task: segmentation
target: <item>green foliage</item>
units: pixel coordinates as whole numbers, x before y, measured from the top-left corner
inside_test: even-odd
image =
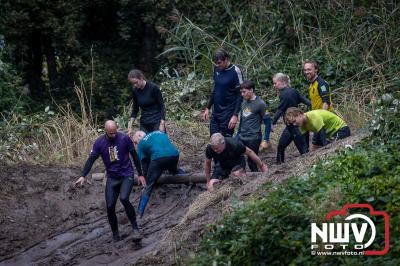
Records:
[[[23,102],[20,100],[22,88],[20,87],[21,81],[15,70],[12,65],[5,61],[6,55],[4,40],[2,35],[0,35],[0,112],[7,116],[11,111],[19,112],[23,107]]]
[[[163,54],[170,59],[170,67],[187,74],[194,71],[196,75],[210,77],[213,52],[216,47],[224,46],[231,54],[231,61],[242,67],[248,79],[255,81],[262,96],[266,99],[275,98],[271,78],[274,73],[281,72],[289,74],[293,86],[306,92],[307,84],[303,77],[301,66],[306,58],[317,60],[321,65],[321,74],[332,86],[334,93],[348,94],[357,90],[362,86],[360,82],[367,79],[369,85],[379,80],[387,80],[398,73],[400,66],[396,61],[400,51],[394,37],[398,34],[399,12],[394,2],[374,1],[350,1],[342,3],[306,1],[272,1],[260,3],[259,1],[224,1],[219,5],[210,6],[208,2],[203,4],[216,15],[204,16],[202,8],[192,9],[197,11],[188,12],[183,9],[167,41],[167,46]],[[377,89],[384,90],[391,86],[382,81]],[[388,35],[382,34],[383,29]]]
[[[376,109],[374,114],[374,118],[371,125],[371,128],[376,140],[380,142],[384,141],[393,144],[400,144],[400,101],[391,94],[387,93],[387,94],[382,95],[378,101],[378,105]]]
[[[193,265],[319,265],[336,265],[340,264],[351,265],[398,265],[400,261],[400,252],[397,244],[400,237],[400,224],[396,222],[400,219],[400,152],[398,148],[398,143],[380,141],[382,137],[386,139],[398,139],[398,133],[391,132],[391,137],[387,131],[388,125],[399,120],[398,116],[392,115],[392,103],[397,99],[392,99],[383,104],[377,112],[378,116],[384,114],[384,125],[380,127],[375,126],[372,139],[367,139],[354,148],[348,148],[342,151],[336,156],[321,161],[313,167],[311,171],[301,176],[290,178],[288,182],[277,186],[267,185],[263,189],[266,193],[264,197],[255,199],[237,208],[222,221],[215,225],[211,225],[208,233],[203,239],[197,257],[192,261]],[[369,203],[377,210],[385,210],[390,216],[390,243],[391,249],[388,254],[383,257],[365,256],[358,257],[334,256],[311,256],[310,251],[310,242],[311,222],[324,221],[324,217],[329,211],[341,209],[346,203]],[[382,248],[384,239],[380,234],[376,241]],[[382,231],[383,224],[379,224],[378,229]]]
[[[159,73],[167,79],[159,85],[162,91],[164,100],[166,103],[168,117],[175,120],[188,120],[190,121],[199,119],[201,114],[200,112],[204,107],[208,101],[212,86],[212,81],[209,79],[199,79],[193,71],[186,77],[174,77],[169,74],[169,68],[165,68]]]
[[[39,158],[38,154],[34,154],[38,151],[39,144],[36,138],[43,135],[43,131],[42,128],[43,124],[47,122],[57,115],[47,106],[43,111],[32,115],[27,115],[15,112],[10,117],[0,120],[0,160],[4,161],[8,160],[12,161],[23,160],[33,156],[33,159],[38,160]]]

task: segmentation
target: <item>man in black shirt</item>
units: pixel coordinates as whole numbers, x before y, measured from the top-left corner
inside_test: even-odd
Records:
[[[282,73],[276,73],[273,78],[273,84],[274,88],[280,91],[280,103],[277,111],[272,120],[272,124],[275,125],[279,119],[286,111],[290,107],[297,107],[301,103],[310,106],[310,101],[299,93],[298,91],[290,87],[290,81],[289,76]],[[308,152],[308,134],[301,134],[298,127],[292,126],[287,126],[282,133],[280,137],[278,146],[277,151],[277,163],[279,164],[284,162],[285,150],[289,144],[290,144],[293,140],[301,155]]]
[[[257,164],[262,172],[266,172],[268,168],[252,150],[243,145],[240,141],[230,137],[225,137],[220,133],[214,133],[211,137],[210,143],[206,149],[205,174],[207,181],[207,189],[212,192],[213,188],[213,185],[221,179],[227,178],[231,173],[236,176],[243,176],[245,173],[245,162],[244,153]],[[211,165],[212,159],[219,161],[215,169],[211,177]]]
[[[238,120],[238,116],[242,99],[240,92],[240,85],[243,81],[243,76],[241,70],[235,65],[230,62],[229,55],[224,49],[220,48],[215,51],[214,60],[215,65],[213,77],[214,83],[214,87],[207,106],[204,111],[202,116],[205,121],[209,119],[209,112],[212,107],[212,113],[210,121],[210,135],[218,132],[225,136],[232,136]]]

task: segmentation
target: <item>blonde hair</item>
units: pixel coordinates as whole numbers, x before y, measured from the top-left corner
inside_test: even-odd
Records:
[[[298,116],[303,114],[303,113],[299,108],[293,107],[289,107],[291,108],[288,108],[284,116],[284,121],[286,125],[290,125],[293,124],[293,123]]]
[[[277,73],[273,76],[274,77],[272,78],[280,81],[285,84],[285,85],[290,86],[291,80],[290,82],[290,77],[287,75],[283,73]]]

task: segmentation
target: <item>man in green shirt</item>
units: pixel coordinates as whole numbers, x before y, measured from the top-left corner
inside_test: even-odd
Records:
[[[329,111],[321,109],[311,111],[303,113],[300,109],[293,107],[287,109],[284,119],[286,124],[289,125],[298,126],[302,134],[308,131],[314,132],[312,143],[316,146],[324,146],[330,143],[330,141],[335,140],[342,139],[348,137],[351,133],[349,128],[345,122],[341,118],[335,114]]]

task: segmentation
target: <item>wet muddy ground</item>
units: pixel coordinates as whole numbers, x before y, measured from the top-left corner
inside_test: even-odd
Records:
[[[0,174],[2,182],[0,207],[1,211],[0,244],[0,265],[66,265],[79,264],[88,265],[109,264],[120,265],[126,263],[133,263],[144,254],[152,250],[157,242],[168,229],[176,225],[185,212],[192,199],[204,190],[201,186],[176,185],[164,185],[156,188],[143,218],[137,220],[144,233],[144,238],[139,246],[129,238],[131,227],[120,203],[117,206],[118,216],[122,240],[116,243],[112,242],[111,232],[106,217],[103,182],[99,180],[89,180],[82,189],[75,189],[71,185],[79,174],[79,170],[56,167],[45,167],[29,165],[21,165],[13,167],[5,167]],[[133,204],[137,207],[141,187],[135,187],[131,197]]]
[[[262,159],[271,166],[269,174],[249,177],[242,180],[228,180],[213,194],[206,192],[204,184],[192,185],[160,185],[154,190],[145,214],[138,222],[145,236],[140,244],[133,242],[130,236],[131,227],[121,204],[117,202],[117,213],[122,240],[114,244],[107,219],[104,195],[104,180],[89,179],[83,188],[75,189],[72,184],[80,174],[80,169],[57,166],[42,166],[27,164],[19,164],[11,166],[0,165],[0,265],[169,265],[179,263],[179,257],[186,256],[195,249],[207,224],[213,223],[222,217],[223,213],[230,210],[230,197],[241,198],[251,196],[264,182],[279,182],[290,175],[302,172],[314,162],[320,159],[319,154],[326,155],[335,151],[335,147],[328,147],[317,153],[311,153],[309,157],[299,156],[293,145],[288,151],[286,163],[282,165],[274,165],[275,155],[274,148],[261,154]],[[182,152],[181,166],[188,172],[200,172],[203,168],[203,155],[206,141],[193,138],[185,150],[184,143],[176,143]],[[141,187],[135,187],[130,199],[137,209]],[[344,141],[341,145],[357,142],[358,137]],[[103,168],[98,166],[93,172],[101,172]],[[272,138],[274,143],[278,137],[273,133]],[[169,135],[174,136],[175,131],[171,130]]]

